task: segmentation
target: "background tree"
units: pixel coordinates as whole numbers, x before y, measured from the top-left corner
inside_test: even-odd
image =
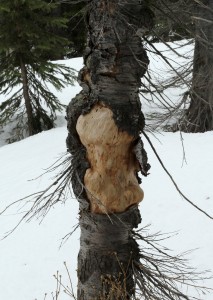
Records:
[[[209,130],[213,130],[213,50],[213,2],[210,0],[204,0],[197,3],[196,4],[193,17],[195,24],[196,31],[195,40],[195,44],[193,64],[193,68],[191,88],[189,92],[190,98],[190,104],[180,121],[180,129],[187,132],[204,132]]]
[[[86,8],[84,3],[80,2],[81,3],[72,4],[72,2],[67,2],[69,3],[62,3],[61,6],[62,13],[68,20],[67,28],[65,30],[65,37],[69,40],[69,44],[68,46],[69,50],[67,55],[69,58],[83,56],[83,52],[85,48],[86,44],[86,31],[85,20]]]
[[[152,30],[149,34],[153,37],[152,42],[165,42],[181,40],[187,38],[192,38],[194,35],[194,24],[191,18],[192,10],[194,6],[194,2],[190,0],[163,0],[155,1],[151,0],[150,4],[155,14],[155,25]]]
[[[152,99],[161,109],[162,113],[152,113],[149,117],[154,128],[166,125],[166,129],[174,131],[179,130],[190,132],[204,132],[208,130],[212,130],[212,75],[212,45],[213,29],[212,2],[208,1],[168,0],[169,1],[161,0],[156,3],[151,0],[151,5],[156,15],[156,24],[152,31],[150,31],[148,36],[144,36],[149,49],[167,66],[167,74],[171,73],[171,77],[165,75],[166,79],[158,80],[161,76],[160,72],[157,74],[150,74],[146,77],[146,81],[143,89],[146,93],[148,100]],[[178,88],[183,90],[182,94],[179,100],[175,99],[168,92],[170,88]],[[183,52],[183,47],[194,42],[194,54]],[[179,66],[175,66],[174,60],[174,56],[182,57],[185,62]],[[153,40],[164,43],[164,52],[158,50],[158,46],[153,44]],[[171,40],[179,40],[183,40],[175,46],[167,42]],[[173,52],[172,56],[166,53]]]
[[[66,58],[62,52],[63,56],[57,58],[60,59],[78,57],[82,56],[85,48],[86,42],[86,28],[84,20],[85,18],[85,12],[86,10],[85,3],[76,1],[77,3],[70,1],[59,1],[55,0],[51,2],[57,3],[57,5],[52,12],[52,15],[59,18],[66,18],[67,20],[66,27],[54,28],[54,33],[63,37],[68,40],[66,47]],[[50,1],[44,0],[48,3]],[[55,59],[54,57],[49,59]]]
[[[7,99],[0,104],[0,125],[3,126],[15,116],[17,120],[17,125],[16,130],[20,129],[17,139],[23,136],[24,116],[26,111],[27,117],[27,133],[31,135],[53,127],[57,109],[61,110],[63,106],[52,92],[47,88],[47,83],[51,83],[54,88],[59,90],[67,84],[72,84],[74,74],[72,70],[62,65],[53,63],[48,60],[49,58],[65,56],[68,40],[54,33],[55,28],[66,28],[67,19],[52,15],[52,11],[57,8],[57,4],[51,3],[41,0],[36,1],[30,0],[16,0],[6,1],[2,0],[0,6],[0,67],[1,71],[0,76],[0,83],[1,93]]]

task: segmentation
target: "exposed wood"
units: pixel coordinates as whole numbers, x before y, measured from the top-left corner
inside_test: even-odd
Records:
[[[77,122],[77,131],[83,144],[87,150],[87,158],[90,164],[90,168],[86,172],[84,179],[87,195],[91,205],[91,212],[96,213],[106,213],[123,212],[134,204],[138,204],[143,198],[143,192],[138,183],[136,175],[140,168],[133,151],[132,152],[134,137],[130,136],[126,131],[119,130],[114,121],[112,111],[108,108],[100,104],[94,106],[91,112],[83,116],[80,116]]]
[[[141,77],[145,74],[149,61],[142,44],[141,38],[137,35],[138,29],[142,27],[149,27],[152,22],[149,9],[145,8],[146,2],[133,0],[92,0],[88,6],[88,11],[86,19],[88,30],[88,41],[84,56],[84,67],[79,73],[78,80],[83,89],[70,103],[67,109],[68,130],[67,147],[72,156],[72,180],[73,190],[80,204],[81,246],[78,259],[78,300],[85,300],[106,299],[113,300],[130,299],[136,289],[133,278],[133,261],[139,261],[139,248],[131,233],[132,229],[136,227],[140,221],[140,217],[137,205],[143,198],[143,192],[139,186],[140,179],[137,174],[140,170],[146,176],[150,166],[147,161],[147,156],[140,138],[140,133],[144,130],[145,122],[138,93],[141,83]],[[117,293],[118,289],[114,286],[122,287],[122,294]]]

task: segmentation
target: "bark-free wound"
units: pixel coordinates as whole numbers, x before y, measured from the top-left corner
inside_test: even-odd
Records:
[[[140,171],[146,176],[149,168],[147,156],[140,138],[140,133],[144,130],[145,123],[138,92],[141,86],[141,80],[147,69],[149,61],[140,38],[137,34],[138,28],[145,27],[147,11],[144,2],[125,0],[93,0],[89,2],[86,17],[88,32],[87,44],[84,55],[84,68],[79,72],[78,81],[82,88],[81,92],[72,100],[67,109],[68,129],[67,147],[72,156],[72,184],[74,193],[80,204],[80,226],[81,230],[80,245],[80,251],[78,257],[78,300],[98,300],[102,299],[119,300],[129,300],[135,292],[134,272],[133,267],[134,262],[139,263],[140,250],[132,235],[132,230],[140,223],[140,216],[137,204],[143,199],[143,192],[139,186],[140,180],[136,171]]]
[[[86,172],[84,179],[88,199],[90,200],[91,212],[96,213],[104,213],[123,212],[131,206],[140,202],[143,198],[143,192],[138,183],[136,176],[136,172],[139,171],[139,165],[132,150],[133,148],[134,137],[129,135],[126,131],[119,130],[114,121],[112,111],[107,107],[97,103],[89,113],[85,115],[81,115],[78,119],[76,128],[82,143],[87,148],[87,158],[90,164],[90,168]]]

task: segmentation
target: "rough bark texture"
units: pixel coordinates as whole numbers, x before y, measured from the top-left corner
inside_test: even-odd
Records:
[[[213,23],[212,25],[213,17],[213,0],[203,0],[201,4],[197,4],[197,10],[196,17],[198,17],[198,20],[196,20],[196,30],[195,47],[194,54],[193,77],[191,93],[191,100],[190,105],[185,115],[185,119],[181,125],[181,130],[188,132],[204,132],[209,130],[213,130]]]
[[[141,38],[137,36],[138,28],[148,28],[151,24],[149,11],[143,1],[129,0],[91,0],[87,16],[88,41],[84,57],[85,67],[79,72],[79,82],[83,90],[70,103],[67,110],[68,129],[67,147],[72,156],[72,163],[73,173],[72,180],[73,190],[80,203],[81,248],[78,259],[78,274],[79,278],[78,291],[78,300],[113,299],[130,299],[134,291],[134,286],[132,262],[139,259],[139,249],[131,234],[131,230],[139,224],[140,218],[137,206],[129,207],[142,199],[143,193],[138,186],[139,178],[136,172],[140,170],[146,176],[149,168],[146,153],[139,135],[143,129],[145,124],[138,93],[141,82],[141,77],[145,74],[149,61],[141,42]],[[118,293],[119,286],[123,287],[123,295]],[[110,131],[115,133],[115,144]],[[101,179],[97,177],[101,174]]]
[[[103,299],[108,299],[112,300],[117,299],[129,299],[134,292],[134,286],[132,262],[134,260],[139,262],[139,248],[136,242],[131,235],[131,230],[139,224],[140,220],[140,215],[137,207],[133,207],[124,213],[109,216],[100,214],[84,213],[80,219],[81,233],[81,249],[79,253],[78,264],[78,275],[79,279],[78,290],[78,299],[88,299],[92,300]]]

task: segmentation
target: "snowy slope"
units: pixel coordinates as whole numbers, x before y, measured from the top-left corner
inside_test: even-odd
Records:
[[[43,300],[45,292],[49,293],[47,299],[52,299],[51,292],[55,290],[55,281],[52,275],[59,269],[66,284],[67,278],[63,262],[66,261],[69,267],[74,287],[76,286],[76,261],[79,244],[79,231],[77,230],[63,247],[59,248],[62,238],[73,229],[78,220],[78,205],[76,200],[70,198],[65,205],[57,205],[48,215],[41,224],[36,220],[22,225],[10,236],[0,242],[0,300]],[[152,168],[150,176],[143,179],[142,187],[145,192],[145,198],[140,206],[144,225],[151,223],[151,231],[174,232],[179,230],[179,234],[164,242],[176,253],[197,248],[199,249],[189,255],[191,265],[199,268],[199,270],[208,269],[213,270],[213,222],[192,207],[179,196],[148,145],[146,146]],[[62,116],[58,122],[59,127],[10,145],[5,145],[0,148],[0,210],[13,201],[32,193],[41,190],[50,183],[49,175],[37,180],[29,181],[42,173],[44,169],[51,165],[61,154],[66,151],[65,140],[67,133],[65,123]],[[183,134],[187,163],[182,166],[183,150],[179,133],[168,133],[156,134],[156,138],[151,137],[156,149],[182,190],[192,201],[213,215],[213,182],[212,178],[213,156],[213,131],[203,134]],[[3,237],[5,232],[13,227],[19,219],[16,207],[0,217],[0,236]],[[59,95],[64,103],[68,103],[71,98],[80,89],[76,86],[67,88]],[[82,59],[76,59],[69,62],[77,68],[81,66]],[[207,295],[202,296],[204,300],[213,300],[213,291]],[[213,288],[213,279],[206,283]],[[61,300],[70,299],[62,293]]]
[[[62,90],[64,91],[56,91],[54,87],[49,84],[46,85],[50,88],[50,89],[58,98],[62,104],[68,105],[71,99],[75,95],[81,90],[80,86],[76,83],[75,86],[67,86]],[[75,59],[70,59],[65,62],[66,61],[56,61],[60,64],[65,64],[70,67],[77,71],[81,69],[83,65],[83,59],[81,58],[73,58]],[[4,127],[4,131],[3,129],[2,132],[0,127],[0,147],[6,144],[5,141],[9,137],[9,133],[11,129],[11,124],[9,124]],[[66,113],[65,110],[63,112],[59,112],[57,115],[56,125],[57,127],[66,126],[66,122],[64,117]],[[11,96],[13,92],[11,92],[11,93],[5,96],[6,95],[0,95],[0,103],[4,101],[10,96]],[[48,112],[48,108],[44,108],[47,109]]]
[[[59,248],[62,238],[68,233],[74,229],[71,227],[77,223],[78,213],[77,202],[71,199],[67,203],[65,208],[62,204],[52,210],[41,225],[36,221],[23,225],[11,236],[0,242],[0,299],[7,300],[25,300],[38,298],[43,299],[44,292],[53,290],[55,286],[52,276],[58,269],[63,269],[63,261],[67,261],[68,265],[72,267],[73,273],[76,268],[76,257],[78,249],[78,235],[74,234],[64,247],[60,250]],[[49,184],[48,180],[27,181],[43,173],[43,169],[47,167],[55,161],[65,149],[66,127],[61,127],[48,132],[42,133],[34,137],[6,146],[0,148],[0,176],[1,180],[0,184],[1,208],[15,200],[41,189]],[[13,227],[19,219],[20,215],[11,215],[15,209],[0,217],[0,232],[2,237],[5,232]]]

